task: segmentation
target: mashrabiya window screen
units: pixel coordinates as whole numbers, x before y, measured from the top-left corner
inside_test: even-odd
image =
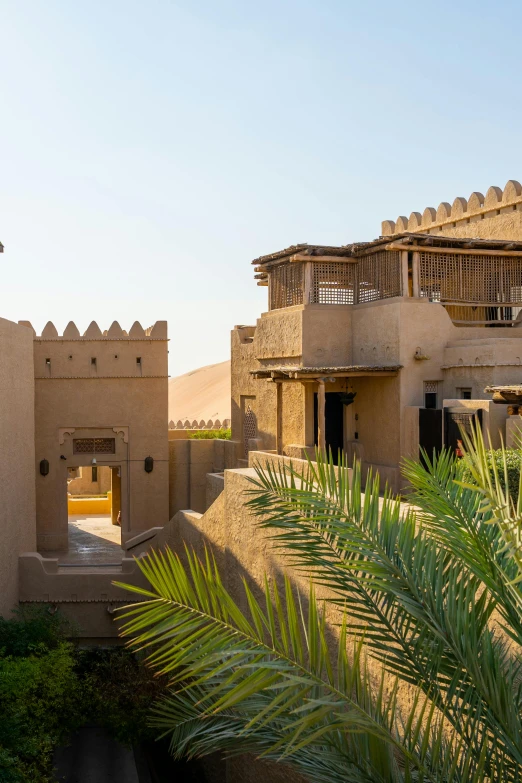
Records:
[[[358,302],[362,303],[390,298],[402,295],[401,268],[400,255],[398,251],[383,251],[361,257],[357,265],[358,289]]]
[[[438,389],[438,381],[425,381],[424,384],[424,392],[427,393],[437,393]]]
[[[109,454],[115,454],[115,438],[79,438],[77,439],[73,439],[73,453],[77,454],[84,453]]]
[[[301,262],[291,262],[275,267],[270,274],[270,310],[288,307],[295,305],[302,304],[304,300],[304,264]]]
[[[354,304],[355,298],[356,276],[355,270],[356,264],[339,262],[332,263],[313,263],[312,284],[310,302],[320,304]]]
[[[243,431],[244,451],[245,457],[248,457],[248,444],[250,439],[255,439],[257,436],[257,423],[256,416],[249,404],[245,410],[243,422]]]
[[[425,253],[421,252],[419,273],[420,295],[436,302],[447,303],[478,304],[522,304],[522,258],[468,254],[457,254],[429,252]]]

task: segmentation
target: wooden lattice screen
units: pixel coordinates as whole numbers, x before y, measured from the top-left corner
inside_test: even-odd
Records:
[[[79,438],[77,439],[73,439],[73,453],[77,454],[84,453],[91,453],[102,454],[106,453],[111,454],[115,453],[115,438]]]
[[[358,259],[357,263],[343,262],[311,262],[312,274],[309,302],[319,304],[355,304],[390,298],[402,295],[400,252],[394,251],[381,251]],[[305,263],[300,262],[289,262],[275,267],[270,272],[270,310],[278,309],[304,303],[304,278]]]
[[[398,251],[383,251],[361,257],[357,265],[358,289],[358,302],[361,303],[385,299],[402,295],[401,272],[401,266],[400,255]]]
[[[257,421],[255,413],[249,405],[248,405],[244,413],[243,422],[243,438],[244,454],[245,458],[248,458],[249,446],[249,440],[257,438]]]
[[[472,254],[459,254],[428,252],[420,254],[419,275],[420,295],[434,302],[439,302],[445,306],[454,323],[488,324],[501,321],[511,323],[515,321],[522,307],[522,259],[515,257]]]
[[[354,304],[356,285],[356,265],[351,263],[336,262],[332,263],[313,263],[312,286],[310,297],[310,302],[320,304]]]
[[[270,278],[270,310],[289,307],[295,305],[302,304],[304,300],[304,281],[303,276],[304,264],[300,262],[291,262],[276,267],[271,271]]]

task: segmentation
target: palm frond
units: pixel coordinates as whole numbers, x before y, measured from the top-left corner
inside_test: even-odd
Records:
[[[412,509],[403,509],[387,492],[380,499],[378,480],[368,477],[365,494],[361,492],[359,468],[356,464],[351,477],[343,464],[336,470],[331,461],[317,453],[316,464],[309,462],[306,471],[298,473],[292,468],[259,467],[250,505],[264,527],[272,530],[276,545],[283,548],[292,566],[311,575],[330,590],[334,601],[348,605],[351,629],[362,632],[371,651],[394,674],[407,682],[419,684],[478,756],[483,745],[482,726],[514,764],[511,775],[515,776],[522,763],[520,704],[512,695],[518,691],[519,670],[518,658],[496,639],[489,623],[498,603],[471,568],[450,550],[441,549],[440,540],[428,534]],[[466,734],[462,734],[462,715],[473,716],[473,732],[467,723]],[[468,497],[468,504],[479,509],[480,501]]]
[[[257,749],[258,754],[293,765],[312,780],[405,781],[405,769],[419,780],[433,781],[441,779],[433,771],[442,761],[431,757],[432,742],[425,743],[426,734],[439,737],[439,744],[443,742],[443,726],[439,715],[428,708],[426,699],[419,694],[404,721],[397,721],[397,685],[388,691],[383,678],[377,688],[368,671],[361,639],[353,641],[350,656],[346,625],[341,626],[335,660],[331,660],[323,613],[319,611],[312,585],[304,607],[286,579],[283,594],[265,584],[264,609],[245,583],[248,612],[242,614],[222,584],[214,562],[209,556],[203,564],[190,550],[185,553],[186,568],[179,557],[168,550],[137,561],[151,585],[150,591],[126,585],[145,600],[122,610],[123,631],[134,649],[148,649],[148,664],[170,675],[170,693],[155,709],[154,724],[170,736],[173,753],[203,754],[220,748],[231,753]]]

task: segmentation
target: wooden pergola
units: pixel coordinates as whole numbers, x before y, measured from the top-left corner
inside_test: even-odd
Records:
[[[325,429],[325,423],[326,383],[332,383],[341,378],[366,377],[370,376],[379,377],[394,377],[402,369],[402,365],[355,365],[331,367],[311,367],[290,365],[286,366],[260,367],[249,373],[256,379],[263,379],[277,384],[276,409],[276,447],[277,453],[282,453],[282,383],[317,383],[318,403],[318,448],[326,450]]]

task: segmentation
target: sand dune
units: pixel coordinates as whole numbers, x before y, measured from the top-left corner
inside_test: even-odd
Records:
[[[169,379],[169,386],[168,419],[176,422],[180,420],[185,421],[217,419],[229,419],[231,414],[231,403],[230,360],[202,367],[182,375]]]

